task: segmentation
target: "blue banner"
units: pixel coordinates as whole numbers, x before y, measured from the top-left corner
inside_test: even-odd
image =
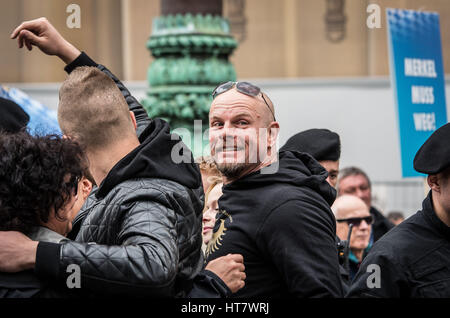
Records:
[[[415,177],[423,175],[413,170],[413,161],[415,154],[428,137],[438,128],[447,123],[445,94],[444,71],[442,55],[439,14],[432,12],[420,12],[409,10],[387,9],[388,34],[391,81],[397,105],[401,151],[402,177]]]

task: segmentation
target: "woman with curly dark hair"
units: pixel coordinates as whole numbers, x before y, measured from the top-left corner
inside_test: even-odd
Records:
[[[73,207],[77,199],[79,182],[87,168],[87,162],[82,150],[76,142],[54,135],[33,137],[25,132],[14,134],[0,134],[0,231],[20,231],[35,241],[61,242],[71,229],[71,224],[76,212]],[[44,296],[43,290],[49,287],[31,272],[9,273],[0,273],[0,297],[21,297]]]

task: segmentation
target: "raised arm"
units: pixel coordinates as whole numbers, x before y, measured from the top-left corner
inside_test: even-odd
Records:
[[[73,61],[82,53],[75,47],[61,36],[59,33],[45,17],[37,19],[23,22],[10,35],[11,39],[17,39],[19,47],[20,49],[25,45],[30,52],[33,46],[37,46],[42,52],[48,55],[56,55],[67,64],[71,63]]]
[[[53,55],[57,56],[66,64],[65,71],[69,73],[77,67],[84,66],[90,66],[97,67],[106,74],[114,81],[124,97],[130,109],[134,113],[137,123],[137,135],[139,136],[148,125],[150,121],[146,111],[120,80],[104,66],[96,63],[85,53],[80,51],[63,37],[45,17],[33,20],[24,22],[15,29],[11,35],[12,40],[17,38],[19,49],[25,46],[31,51],[33,46],[37,46],[42,52],[48,55]]]

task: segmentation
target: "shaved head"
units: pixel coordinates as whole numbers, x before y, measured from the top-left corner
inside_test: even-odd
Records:
[[[103,149],[117,141],[128,137],[135,138],[136,135],[128,107],[127,103],[121,92],[112,79],[95,67],[79,67],[72,71],[61,87],[59,92],[58,121],[61,128],[64,134],[75,139],[87,150],[96,150]]]
[[[361,220],[354,225],[349,244],[352,251],[359,260],[362,261],[363,250],[368,246],[370,238],[371,228],[371,222],[362,221],[362,219],[371,216],[369,209],[365,203],[361,199],[356,196],[350,195],[342,195],[336,199],[331,208],[337,220],[336,231],[337,236],[342,240],[346,240],[349,233],[349,224],[344,220],[352,219],[352,218]]]
[[[356,196],[352,195],[342,195],[337,198],[333,204],[331,208],[335,215],[336,219],[351,218],[349,217],[359,216],[359,212],[369,215],[369,210],[366,204],[361,199]]]
[[[275,113],[273,104],[269,97],[265,93],[261,92],[258,96],[253,97],[240,92],[238,92],[235,87],[217,96],[213,101],[211,105],[210,114],[210,118],[214,107],[220,107],[226,105],[229,107],[235,107],[240,105],[238,104],[244,104],[254,110],[257,117],[261,119],[264,125],[263,127],[268,127],[270,123],[274,121],[274,115]],[[264,97],[263,100],[262,93]]]
[[[267,122],[268,126],[272,121],[275,121],[275,113],[274,106],[272,102],[269,97],[265,93],[261,92],[262,96],[260,97],[263,98],[263,101],[266,107],[269,109],[270,113],[270,114],[267,118]],[[264,101],[265,99],[265,103]],[[266,103],[267,101],[267,105]]]

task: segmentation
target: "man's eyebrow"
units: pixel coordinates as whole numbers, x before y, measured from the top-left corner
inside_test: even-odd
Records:
[[[222,118],[218,116],[215,115],[211,117],[210,120],[221,120]]]
[[[251,117],[251,114],[244,112],[240,112],[233,115],[232,114],[232,118],[241,117]],[[209,119],[212,120],[222,120],[222,118],[220,116],[214,115]]]

